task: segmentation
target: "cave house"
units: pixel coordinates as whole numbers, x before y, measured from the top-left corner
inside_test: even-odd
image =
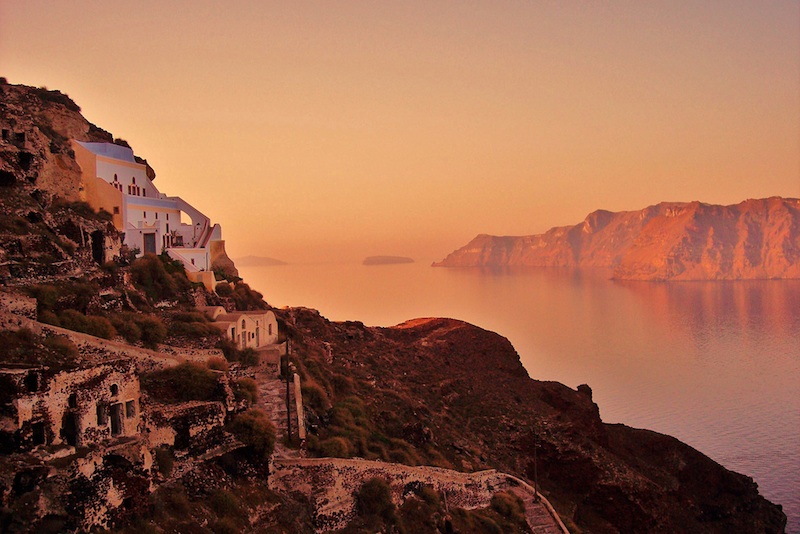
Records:
[[[0,445],[5,453],[17,450],[30,450],[40,445],[59,445],[86,446],[110,439],[137,435],[140,431],[140,385],[133,360],[121,358],[100,363],[94,363],[73,369],[56,369],[43,366],[5,366],[0,369],[0,380],[2,387],[0,406]]]

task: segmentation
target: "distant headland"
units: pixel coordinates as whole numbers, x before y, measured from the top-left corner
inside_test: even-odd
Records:
[[[235,260],[235,263],[240,266],[246,267],[255,266],[269,266],[288,265],[287,262],[277,259],[269,257],[264,257],[249,255]]]
[[[408,257],[396,256],[369,256],[364,259],[362,263],[364,265],[382,265],[399,264],[414,263],[414,259]]]
[[[673,280],[723,280],[800,278],[800,199],[772,197],[763,199],[750,199],[735,205],[724,206],[693,202],[686,203],[664,202],[637,211],[617,212],[598,210],[589,214],[583,222],[573,226],[555,227],[543,234],[522,236],[505,236],[479,235],[469,243],[433,265],[448,267],[543,267],[600,268],[613,269],[613,279],[662,281]]]

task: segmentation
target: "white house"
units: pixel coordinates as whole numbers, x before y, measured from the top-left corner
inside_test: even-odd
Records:
[[[139,249],[139,254],[167,252],[172,258],[182,261],[191,280],[204,283],[211,290],[215,284],[212,268],[215,258],[225,255],[220,224],[212,224],[208,217],[179,197],[163,194],[154,186],[155,173],[146,164],[137,162],[130,148],[110,143],[96,143],[72,141],[75,157],[82,170],[82,198],[95,209],[103,209],[111,214],[114,225],[125,234],[124,242],[130,249]]]
[[[226,312],[222,306],[209,306],[197,308],[203,312],[211,319],[215,321],[213,325],[223,331],[226,337],[234,342],[239,349],[264,347],[277,344],[278,338],[278,324],[274,312],[267,310]]]

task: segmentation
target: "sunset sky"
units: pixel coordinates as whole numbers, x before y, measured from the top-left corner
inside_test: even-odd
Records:
[[[800,1],[556,1],[251,2],[83,1],[3,0],[0,4],[0,72],[8,81],[63,90],[82,107],[85,118],[125,139],[154,166],[161,191],[181,195],[222,225],[230,256],[266,255],[291,262],[360,261],[365,255],[398,254],[428,261],[441,258],[479,233],[512,235],[538,233],[552,226],[579,223],[592,209],[630,210],[667,200],[731,204],[754,196],[800,196]]]

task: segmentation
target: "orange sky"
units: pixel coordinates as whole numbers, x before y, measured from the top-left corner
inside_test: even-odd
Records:
[[[360,261],[365,255],[396,254],[438,260],[479,233],[526,234],[580,221],[592,209],[633,210],[664,200],[697,200],[725,204],[772,195],[800,197],[800,4],[796,1],[704,1],[526,2],[497,0],[472,2],[276,2],[144,1],[134,2],[3,0],[0,4],[0,74],[12,82],[60,89],[73,97],[89,120],[125,139],[156,168],[159,189],[178,194],[222,224],[230,256],[263,255],[290,261]]]

